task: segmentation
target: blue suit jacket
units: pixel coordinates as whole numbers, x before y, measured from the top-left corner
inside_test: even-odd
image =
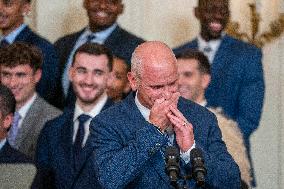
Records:
[[[17,150],[11,147],[11,146],[7,141],[0,151],[0,163],[29,163],[33,164],[33,161],[24,154]]]
[[[91,123],[90,129],[91,133],[89,138],[95,149],[94,158],[96,171],[100,182],[104,188],[114,189],[117,188],[127,188],[131,189],[138,188],[146,188],[165,189],[170,188],[170,182],[165,170],[165,163],[164,158],[161,152],[161,148],[166,145],[167,141],[166,137],[159,132],[153,125],[146,121],[139,111],[134,100],[134,93],[132,93],[123,101],[115,105],[94,118]],[[205,157],[205,162],[208,173],[206,179],[206,188],[231,189],[240,187],[240,175],[238,167],[228,153],[226,147],[221,139],[221,134],[216,121],[216,117],[205,108],[184,99],[180,98],[178,104],[178,108],[193,126],[196,146],[202,149]],[[188,171],[191,166],[189,162],[184,168]]]
[[[117,26],[113,32],[111,34],[106,40],[104,44],[105,46],[111,50],[113,54],[120,57],[124,59],[130,64],[130,60],[132,55],[132,53],[136,47],[140,44],[144,42],[144,40],[135,36],[118,26]],[[54,44],[56,48],[59,55],[60,65],[60,73],[61,77],[62,77],[64,70],[70,54],[75,46],[76,42],[85,29],[84,29],[80,31],[63,37],[57,40]],[[68,101],[64,103],[64,105],[68,105],[70,103],[69,99],[66,100]],[[63,100],[63,94],[61,90],[61,97]],[[59,85],[61,86],[61,79]],[[62,91],[62,86],[61,89]],[[71,102],[72,104],[72,99]]]
[[[258,127],[261,115],[264,97],[264,82],[262,64],[261,62],[262,56],[261,50],[252,45],[233,38],[227,35],[225,35],[217,52],[211,66],[211,82],[206,91],[205,95],[209,106],[214,107],[222,107],[225,114],[237,122],[243,134],[247,143],[249,137],[254,130]],[[178,54],[187,50],[188,49],[198,49],[198,44],[196,39],[193,41],[185,44],[179,47],[174,50],[175,54]]]
[[[15,41],[20,41],[28,43],[36,46],[42,51],[43,57],[42,76],[38,84],[36,89],[39,95],[41,96],[50,103],[56,106],[57,106],[57,102],[56,91],[57,91],[59,87],[57,84],[60,77],[59,72],[59,60],[55,49],[53,45],[46,40],[35,33],[28,27],[25,27],[19,34],[16,38]]]
[[[93,147],[87,142],[83,150],[81,157],[80,165],[78,171],[74,168],[73,145],[72,139],[73,135],[73,124],[74,108],[70,109],[65,109],[64,113],[58,117],[46,123],[39,137],[37,146],[36,161],[37,165],[39,169],[39,175],[41,182],[43,188],[58,188],[62,189],[77,188],[79,189],[84,188],[84,189],[93,188],[97,189],[101,188],[99,184],[95,178],[95,173],[91,168],[92,160],[88,160],[90,156],[93,151]],[[108,100],[104,106],[103,110],[107,108],[113,104],[112,100]]]

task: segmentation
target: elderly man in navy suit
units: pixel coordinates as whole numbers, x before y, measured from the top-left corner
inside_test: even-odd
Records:
[[[190,160],[191,152],[194,148],[202,149],[203,154],[207,171],[207,175],[205,178],[205,188],[216,188],[221,189],[236,188],[240,188],[240,173],[238,167],[231,157],[228,153],[225,145],[221,138],[221,134],[217,124],[216,117],[205,108],[198,105],[181,97],[178,91],[177,83],[178,79],[177,68],[177,61],[172,51],[168,46],[160,42],[155,41],[143,43],[137,47],[133,54],[132,59],[131,71],[128,76],[132,89],[138,91],[135,93],[131,93],[126,99],[103,112],[92,120],[90,129],[91,133],[90,140],[95,149],[93,158],[96,172],[100,182],[104,188],[157,188],[166,189],[171,187],[170,179],[167,175],[165,169],[166,166],[164,149],[169,145],[178,148],[181,159],[179,165],[181,169],[181,175],[185,176],[191,172],[192,168],[192,164]],[[185,179],[186,187],[194,187],[196,184],[193,179],[181,177]],[[178,182],[178,185],[184,182]]]
[[[43,55],[42,76],[38,84],[36,89],[39,95],[52,104],[56,106],[57,101],[55,96],[56,92],[58,86],[56,84],[60,77],[58,64],[59,60],[54,47],[51,43],[34,32],[24,23],[24,19],[25,15],[29,14],[31,7],[31,0],[0,0],[0,30],[2,31],[2,35],[0,37],[0,47],[20,41],[37,46],[41,50]]]
[[[128,64],[130,61],[131,55],[134,50],[140,43],[144,42],[144,40],[130,33],[119,26],[116,21],[119,15],[123,13],[124,6],[121,0],[84,0],[83,5],[86,10],[89,20],[89,25],[80,31],[63,37],[59,39],[55,42],[55,46],[57,49],[59,54],[61,71],[61,81],[63,93],[62,94],[64,98],[63,99],[67,98],[69,94],[69,88],[70,84],[68,80],[68,71],[72,62],[73,56],[75,51],[78,47],[84,43],[89,42],[95,42],[101,44],[103,44],[111,50],[113,54],[124,59]]]
[[[48,122],[41,133],[38,142],[36,157],[36,161],[40,171],[41,182],[44,188],[76,188],[80,189],[95,188],[100,188],[100,186],[95,178],[95,172],[91,168],[89,158],[92,153],[93,149],[87,141],[89,133],[89,125],[92,118],[113,104],[106,94],[107,81],[110,75],[113,60],[111,52],[105,46],[92,43],[86,43],[76,50],[73,63],[69,71],[69,78],[72,83],[76,99],[74,106],[66,108],[62,115]]]
[[[179,54],[191,48],[197,49],[203,52],[208,58],[211,65],[212,74],[211,75],[211,82],[205,93],[206,98],[209,106],[214,107],[222,107],[226,115],[237,122],[240,129],[243,134],[248,152],[250,152],[249,136],[255,131],[259,125],[263,105],[265,85],[264,84],[263,72],[261,60],[262,56],[261,50],[252,45],[236,39],[226,34],[224,30],[228,21],[230,13],[229,8],[229,0],[199,0],[198,5],[195,9],[195,15],[200,22],[201,28],[200,35],[194,40],[179,47],[174,50],[175,54]],[[255,186],[255,180],[252,184]]]

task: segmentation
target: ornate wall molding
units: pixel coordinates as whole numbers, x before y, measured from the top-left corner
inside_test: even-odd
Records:
[[[237,38],[254,44],[259,47],[263,47],[266,44],[280,37],[284,32],[284,13],[279,14],[279,18],[273,21],[269,24],[269,30],[261,33],[259,31],[259,26],[262,19],[256,9],[256,5],[255,3],[251,3],[247,5],[250,7],[250,17],[251,31],[247,33],[243,32],[240,31],[240,24],[237,22],[232,21],[228,24],[227,28],[227,32],[231,35]]]

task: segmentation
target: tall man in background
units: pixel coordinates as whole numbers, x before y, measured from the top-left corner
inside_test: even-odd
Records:
[[[62,115],[48,122],[43,129],[38,141],[36,160],[39,170],[40,178],[43,188],[79,188],[89,189],[101,188],[95,177],[95,172],[90,165],[89,158],[94,150],[87,141],[89,134],[89,126],[91,119],[114,103],[108,97],[106,93],[107,80],[109,78],[113,60],[111,52],[107,48],[102,45],[91,43],[86,43],[76,50],[73,62],[69,71],[69,77],[74,89],[76,99],[75,106],[66,108]]]
[[[200,21],[201,31],[199,36],[194,40],[179,47],[174,50],[175,54],[179,54],[191,48],[198,49],[203,52],[208,58],[211,65],[211,82],[206,91],[205,95],[208,105],[214,107],[221,107],[226,115],[237,122],[240,129],[243,134],[248,152],[250,152],[250,146],[249,137],[258,127],[261,115],[264,97],[264,82],[262,64],[261,62],[262,56],[261,50],[252,45],[233,38],[225,33],[224,30],[228,22],[230,14],[229,7],[229,0],[199,0],[198,5],[194,11],[196,18]],[[253,181],[253,186],[256,184]]]
[[[63,95],[64,99],[73,91],[69,89],[70,85],[68,78],[68,71],[70,67],[73,60],[73,56],[76,49],[84,43],[89,42],[95,42],[101,44],[103,44],[112,51],[113,54],[120,57],[124,59],[129,63],[130,61],[131,55],[137,45],[138,45],[144,41],[143,39],[137,37],[123,29],[117,24],[117,17],[123,13],[124,6],[121,0],[84,0],[83,5],[87,12],[89,20],[89,25],[80,31],[63,37],[58,40],[55,45],[59,53],[61,72],[61,82],[63,91]],[[64,104],[68,105],[68,102]]]
[[[225,116],[220,108],[213,108],[207,106],[207,102],[205,98],[205,91],[209,84],[211,80],[211,71],[209,62],[206,56],[202,52],[195,50],[189,50],[177,56],[178,74],[179,75],[178,86],[181,96],[189,100],[191,100],[201,105],[206,107],[216,115],[218,122],[219,127],[222,133],[222,137],[227,147],[228,151],[232,156],[238,165],[240,169],[242,182],[242,189],[250,188],[251,182],[252,177],[251,176],[249,161],[242,134],[236,122],[230,119]]]
[[[34,46],[20,42],[16,42],[1,49],[0,57],[1,75],[1,83],[9,88],[14,94],[16,101],[16,110],[12,126],[9,132],[8,139],[9,143],[15,148],[24,153],[31,158],[34,158],[38,136],[46,121],[52,119],[61,113],[58,109],[54,107],[41,98],[36,91],[37,84],[40,80],[42,73],[42,55],[39,49]]]
[[[24,17],[30,12],[31,6],[31,0],[0,0],[0,29],[2,32],[2,36],[0,36],[0,48],[7,45],[20,41],[37,46],[41,51],[43,55],[42,76],[36,87],[36,90],[38,94],[50,103],[56,106],[56,100],[55,93],[59,86],[55,85],[58,83],[59,77],[58,57],[55,50],[54,46],[45,39],[40,36],[32,31],[24,22]]]

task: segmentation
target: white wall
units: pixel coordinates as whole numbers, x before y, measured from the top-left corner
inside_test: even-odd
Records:
[[[266,88],[265,103],[261,123],[259,129],[252,135],[252,145],[253,159],[256,169],[256,173],[258,184],[258,189],[279,189],[284,188],[284,180],[283,176],[284,166],[284,148],[283,141],[284,131],[283,127],[284,113],[284,65],[284,36],[271,44],[266,45],[263,50],[264,56],[263,61],[266,84]],[[198,33],[199,25],[193,14],[192,9],[197,1],[187,0],[124,0],[125,6],[125,12],[119,19],[119,23],[124,27],[138,35],[148,40],[161,40],[173,47],[193,38]],[[37,19],[33,22],[37,31],[42,35],[53,41],[64,34],[79,30],[82,27],[88,22],[85,13],[82,7],[82,1],[76,0],[37,0],[34,12]],[[248,32],[250,27],[249,18],[249,10],[247,3],[255,2],[253,0],[235,0],[231,2],[232,15],[232,19],[241,22],[241,31]],[[262,13],[263,21],[261,25],[261,31],[267,30],[269,23],[275,16],[275,12],[281,1],[280,7],[283,7],[283,0],[258,0],[258,5],[267,6],[258,8]]]

